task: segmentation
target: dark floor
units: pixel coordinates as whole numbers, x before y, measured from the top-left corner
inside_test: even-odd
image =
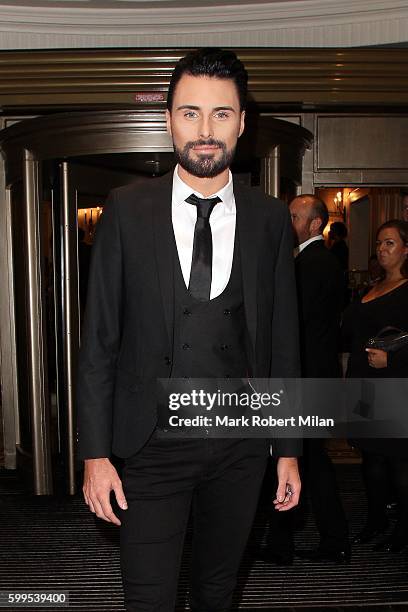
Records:
[[[85,612],[124,611],[120,576],[117,528],[94,518],[88,511],[80,496],[33,497],[24,493],[24,487],[15,480],[13,473],[0,471],[0,590],[11,591],[17,589],[69,591],[69,608]],[[286,612],[301,610],[305,612],[328,610],[349,612],[359,610],[408,612],[408,551],[394,556],[371,552],[369,545],[354,550],[350,565],[340,566],[296,560],[292,567],[267,566],[260,561],[252,561],[248,555],[244,557],[233,610]],[[364,514],[364,498],[362,494],[358,465],[343,465],[337,467],[345,504],[353,532],[362,526]],[[188,536],[179,585],[179,609],[184,611],[187,593],[190,539]],[[310,519],[301,531],[297,532],[297,544],[304,547],[317,542],[317,534]],[[256,521],[251,538],[252,543],[264,541],[265,531],[261,512]]]

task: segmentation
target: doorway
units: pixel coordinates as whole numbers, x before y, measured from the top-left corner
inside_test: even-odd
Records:
[[[329,212],[329,222],[324,233],[326,244],[330,247],[329,229],[331,223],[336,222],[344,223],[347,231],[346,241],[349,249],[349,255],[348,274],[350,299],[358,297],[368,284],[368,264],[370,259],[375,253],[375,238],[378,227],[387,220],[401,218],[401,207],[402,195],[407,188],[403,186],[349,186],[341,185],[333,187],[318,187],[315,194],[327,204]]]

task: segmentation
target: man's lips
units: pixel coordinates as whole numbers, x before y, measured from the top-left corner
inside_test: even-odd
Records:
[[[193,150],[196,151],[200,152],[213,151],[219,149],[219,146],[215,145],[201,145],[193,147]]]

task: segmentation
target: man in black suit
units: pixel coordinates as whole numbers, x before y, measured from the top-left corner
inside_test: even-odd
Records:
[[[336,258],[325,246],[323,239],[323,231],[328,221],[327,205],[315,196],[306,194],[296,197],[290,204],[290,211],[296,240],[298,245],[295,260],[295,267],[298,297],[300,341],[302,376],[309,378],[333,378],[341,376],[341,368],[338,355],[339,349],[339,329],[344,290],[344,279],[342,270]],[[320,536],[320,543],[316,550],[298,550],[297,555],[316,560],[328,560],[340,563],[349,559],[350,553],[347,522],[337,489],[334,469],[325,449],[324,439],[309,439],[304,441],[305,480],[307,479],[314,516]]]
[[[251,526],[271,441],[256,439],[163,439],[157,432],[156,378],[290,377],[299,375],[296,297],[290,216],[284,203],[234,182],[229,169],[237,141],[244,128],[247,73],[233,52],[203,48],[186,56],[175,66],[168,93],[167,127],[173,139],[177,165],[173,174],[149,181],[143,190],[139,185],[116,189],[110,194],[97,230],[92,257],[86,315],[81,345],[78,390],[78,432],[79,456],[85,460],[83,495],[91,511],[101,518],[121,526],[121,561],[127,611],[174,610],[179,565],[190,505],[193,509],[193,548],[191,568],[191,609],[197,612],[220,612],[229,609],[240,561]],[[272,441],[272,451],[279,459],[275,508],[282,512],[297,505],[301,486],[297,466],[298,442],[289,440]],[[110,460],[112,453],[126,460],[121,480]],[[120,509],[120,520],[115,514],[109,501],[112,490]]]
[[[340,315],[343,301],[344,282],[341,268],[337,260],[325,246],[322,233],[328,221],[327,206],[315,196],[306,194],[296,197],[289,205],[296,244],[295,255],[295,269],[297,289],[302,377],[311,378],[334,378],[341,375],[338,352]],[[339,563],[349,560],[348,526],[337,490],[334,470],[325,448],[324,439],[305,439],[303,443],[303,479],[307,483],[315,519],[320,536],[319,547],[314,550],[299,550],[295,553],[304,558],[319,560],[327,560]],[[266,562],[281,565],[292,565],[294,552],[293,529],[294,515],[272,515],[269,519],[269,529],[266,547],[256,552],[256,556]]]
[[[324,244],[323,231],[327,224],[328,214],[326,205],[314,195],[305,194],[294,198],[289,206],[297,247],[295,253],[295,269],[298,299],[302,376],[310,378],[332,378],[342,375],[338,356],[339,342],[339,330],[344,284],[341,268],[337,260]]]

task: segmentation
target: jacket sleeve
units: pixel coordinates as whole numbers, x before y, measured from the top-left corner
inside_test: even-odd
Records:
[[[79,459],[106,457],[111,456],[112,422],[112,412],[116,365],[120,345],[121,333],[122,289],[122,260],[120,231],[115,193],[113,191],[108,198],[98,225],[92,251],[88,287],[86,309],[82,331],[77,378],[77,450]]]
[[[277,259],[275,265],[275,281],[272,328],[272,354],[270,378],[296,378],[300,376],[300,360],[299,347],[298,324],[297,297],[295,279],[293,249],[293,231],[289,212],[285,206],[283,213],[283,220]],[[272,440],[272,452],[274,456],[297,456],[302,454],[302,439],[293,439],[281,438]]]

